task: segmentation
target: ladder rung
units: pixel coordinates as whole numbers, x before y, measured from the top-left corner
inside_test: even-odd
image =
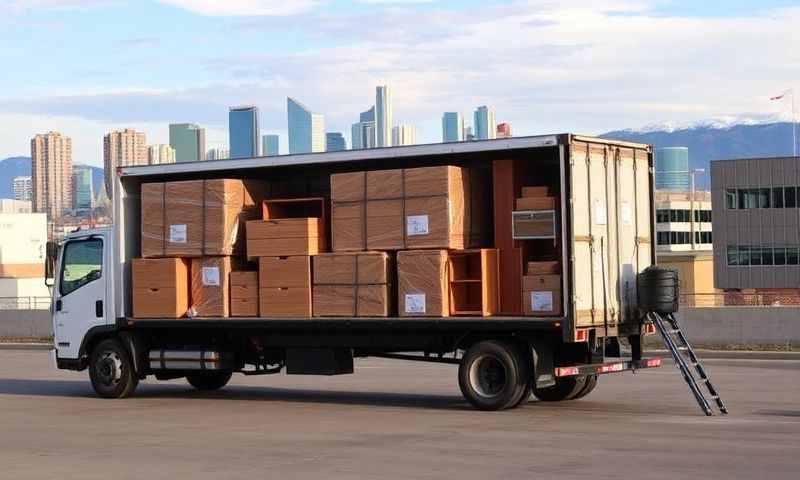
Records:
[[[689,349],[688,347],[684,346],[676,346],[677,350],[682,351],[688,351]]]

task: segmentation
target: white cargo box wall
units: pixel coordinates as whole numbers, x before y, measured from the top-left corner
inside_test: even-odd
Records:
[[[531,158],[553,162],[560,170],[561,231],[563,262],[563,294],[564,316],[545,318],[522,317],[509,319],[559,323],[565,341],[575,341],[576,328],[594,328],[598,335],[620,335],[620,325],[628,323],[632,328],[637,317],[635,275],[655,261],[654,245],[651,240],[654,235],[652,156],[648,145],[562,134],[472,142],[467,142],[310,154],[119,168],[114,194],[115,236],[115,256],[119,263],[114,283],[116,319],[124,319],[132,314],[129,288],[130,260],[140,254],[140,184],[144,182],[213,178],[269,178],[276,167],[313,169],[354,165],[376,169],[401,167],[420,158],[443,164],[460,161],[464,155],[482,155],[486,159]]]

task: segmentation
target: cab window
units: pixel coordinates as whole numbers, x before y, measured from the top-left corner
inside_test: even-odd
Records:
[[[60,292],[62,296],[66,295],[97,279],[101,278],[102,272],[103,244],[101,239],[88,239],[84,240],[72,241],[65,243],[60,282]]]

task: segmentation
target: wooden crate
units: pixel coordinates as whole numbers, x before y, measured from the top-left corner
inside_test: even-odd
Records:
[[[499,266],[498,251],[494,249],[473,249],[449,252],[448,266],[449,276],[448,280],[451,315],[456,316],[472,315],[479,316],[490,316],[497,313],[499,300],[498,292]]]

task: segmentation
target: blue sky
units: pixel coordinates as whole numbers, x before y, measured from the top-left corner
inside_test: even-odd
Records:
[[[325,116],[328,131],[342,131],[349,140],[349,126],[374,100],[374,85],[385,82],[393,87],[395,121],[417,125],[419,141],[439,141],[441,112],[462,111],[469,124],[476,105],[493,104],[499,121],[511,121],[516,135],[573,131],[593,133],[660,122],[686,122],[720,116],[770,118],[785,115],[786,107],[767,98],[793,86],[800,93],[800,43],[798,2],[733,0],[724,2],[605,0],[454,1],[394,0],[331,1],[217,0],[0,0],[0,54],[4,71],[0,81],[0,157],[27,153],[31,135],[53,129],[73,137],[75,163],[102,163],[102,134],[114,128],[133,127],[146,131],[150,143],[167,142],[167,123],[193,121],[208,127],[209,147],[227,144],[227,105],[257,104],[262,112],[262,131],[285,135],[285,97],[291,94]]]

